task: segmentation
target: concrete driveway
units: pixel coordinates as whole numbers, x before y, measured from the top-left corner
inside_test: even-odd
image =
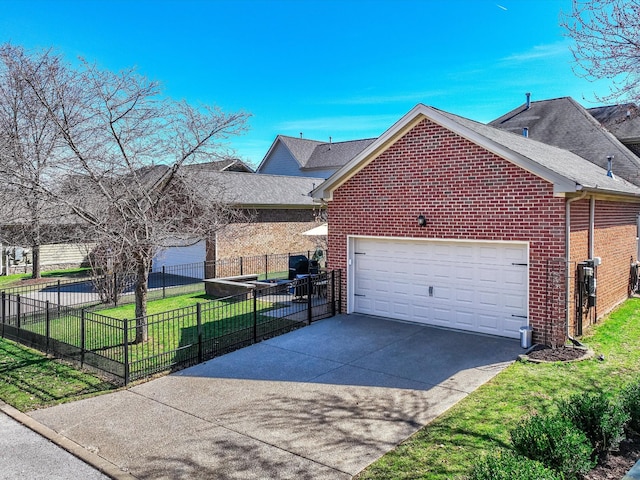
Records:
[[[325,479],[348,479],[504,369],[522,352],[516,340],[464,333],[358,315],[340,315],[162,378],[115,393],[32,412],[31,417],[135,477],[147,479],[169,478],[262,479],[266,478]]]

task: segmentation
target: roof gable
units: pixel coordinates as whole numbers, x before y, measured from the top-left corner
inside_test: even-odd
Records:
[[[317,198],[331,199],[333,191],[344,183],[395,143],[401,137],[423,120],[429,120],[455,133],[553,184],[555,193],[567,193],[582,189],[621,194],[640,196],[640,188],[624,180],[610,178],[603,169],[568,151],[464,118],[423,105],[419,104],[404,116],[375,141],[321,185],[313,191],[313,196]]]

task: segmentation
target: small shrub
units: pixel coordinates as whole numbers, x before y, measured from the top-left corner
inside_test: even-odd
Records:
[[[624,428],[629,419],[629,415],[625,411],[620,401],[613,401],[603,392],[586,394],[577,394],[572,396],[567,400],[562,401],[559,405],[560,414],[586,434],[596,454],[602,454],[617,447],[624,434]]]
[[[640,433],[640,380],[631,383],[625,387],[621,393],[620,400],[625,411],[629,416],[629,421],[627,425],[627,430],[638,434]]]
[[[591,458],[593,450],[586,435],[566,419],[560,416],[534,415],[522,421],[511,433],[511,439],[516,452],[531,459],[536,460],[553,469],[563,475],[568,479],[573,479],[589,471],[596,464]]]
[[[475,463],[467,480],[563,480],[562,475],[546,467],[540,462],[518,455],[513,452],[505,450],[502,450],[497,452],[490,454]]]

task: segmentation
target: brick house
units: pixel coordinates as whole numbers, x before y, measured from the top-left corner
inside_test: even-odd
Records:
[[[532,326],[534,343],[558,344],[579,334],[584,326],[596,320],[627,298],[630,261],[637,259],[637,226],[640,209],[640,188],[569,151],[419,104],[313,192],[314,197],[328,202],[330,267],[343,270],[343,309],[348,313],[363,313],[500,336],[517,338],[521,326]],[[581,293],[587,284],[578,282],[577,267],[595,256],[596,302],[586,301]]]

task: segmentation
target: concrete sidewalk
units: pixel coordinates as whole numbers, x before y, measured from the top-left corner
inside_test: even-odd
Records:
[[[122,473],[145,479],[171,478],[260,479],[268,478],[325,479],[348,479],[498,373],[522,352],[516,340],[469,334],[363,316],[341,315],[266,341],[182,371],[126,390],[33,412],[30,417],[115,466]]]

